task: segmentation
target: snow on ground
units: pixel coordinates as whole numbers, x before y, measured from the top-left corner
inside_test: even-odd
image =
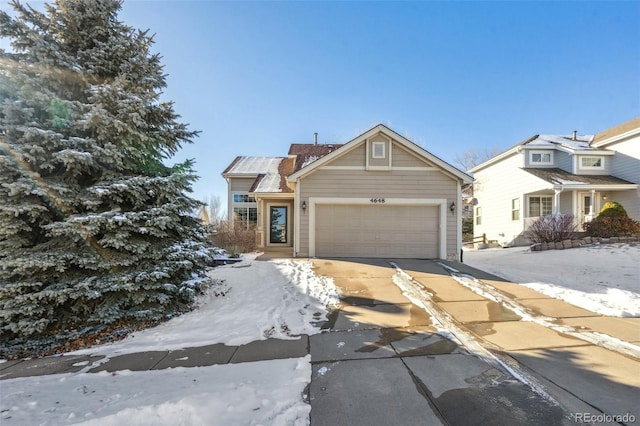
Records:
[[[123,371],[112,373],[85,373],[91,366],[78,373],[1,380],[0,407],[0,424],[7,425],[41,424],[134,425],[308,425],[310,407],[303,399],[303,392],[311,377],[310,357],[305,358],[137,372]],[[257,261],[254,255],[246,255],[241,263],[213,268],[208,275],[224,282],[213,286],[200,298],[197,309],[152,328],[140,331],[121,341],[76,351],[72,354],[101,354],[108,358],[125,353],[176,349],[220,343],[238,345],[267,338],[294,339],[300,334],[314,334],[321,331],[314,323],[325,319],[329,307],[338,303],[338,294],[332,280],[313,274],[311,262],[285,260],[279,261]]]
[[[297,359],[289,359],[193,368],[181,368],[140,372],[122,371],[114,373],[66,374],[6,380],[2,382],[2,398],[0,402],[0,424],[5,425],[59,425],[74,424],[107,426],[134,425],[172,426],[189,425],[308,425],[310,406],[303,402],[302,395],[311,375],[310,356]]]
[[[212,288],[198,300],[198,309],[170,320],[155,327],[139,331],[118,342],[80,350],[73,354],[98,354],[110,356],[143,351],[176,349],[222,343],[229,345],[239,345],[268,338],[297,339],[296,335],[321,332],[313,323],[326,318],[328,307],[338,303],[338,293],[331,279],[313,274],[311,262],[286,260],[274,261],[255,261],[256,255],[245,255],[245,259],[239,263],[213,268],[208,276],[225,282]],[[215,295],[224,292],[224,297]]]
[[[464,252],[464,263],[522,285],[547,295],[600,314],[609,316],[626,317],[640,316],[640,244],[631,245],[621,243],[587,246],[564,250],[552,250],[532,253],[528,248],[520,247],[501,249],[470,250]]]

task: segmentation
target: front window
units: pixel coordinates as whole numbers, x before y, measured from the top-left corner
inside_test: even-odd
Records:
[[[482,214],[481,207],[476,207],[476,213],[475,224],[477,225],[481,225],[482,221]]]
[[[552,214],[552,196],[530,196],[529,199],[529,217],[538,217]]]
[[[552,152],[536,151],[532,151],[534,152],[530,152],[530,163],[534,165],[553,165],[553,157]]]
[[[511,204],[512,214],[512,220],[519,220],[520,218],[520,200],[521,199],[517,198],[512,200]]]
[[[253,207],[233,207],[234,219],[235,224],[242,224],[243,227],[249,228],[257,224],[257,208]]]
[[[603,166],[604,160],[603,162],[603,157],[581,157],[580,162],[581,160],[580,164],[582,169],[601,169],[605,166]]]

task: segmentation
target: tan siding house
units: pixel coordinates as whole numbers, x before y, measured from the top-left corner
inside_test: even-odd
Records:
[[[280,157],[279,174],[249,170],[249,157],[239,157],[222,173],[229,183],[229,211],[234,212],[234,196],[235,180],[246,178],[246,173],[254,173],[254,181],[247,194],[255,199],[257,212],[256,233],[259,246],[282,245],[291,246],[294,256],[406,258],[458,258],[461,247],[461,185],[472,182],[470,177],[383,125],[379,125],[343,145],[293,144],[287,157]],[[260,185],[265,179],[272,183]]]
[[[505,246],[529,244],[523,234],[538,217],[556,212],[573,215],[578,226],[593,219],[607,200],[616,201],[622,204],[632,218],[640,221],[640,117],[596,135],[570,135],[566,136],[548,135],[536,135],[470,170],[474,177],[474,196],[477,201],[474,211],[474,235],[486,235],[487,239]]]

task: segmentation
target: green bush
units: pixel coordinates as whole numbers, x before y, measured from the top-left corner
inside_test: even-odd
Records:
[[[583,226],[588,235],[594,237],[613,237],[637,235],[640,234],[640,222],[634,220],[626,216],[618,216],[608,217],[600,215],[589,222],[584,224]]]
[[[599,217],[627,217],[628,215],[626,211],[623,206],[619,203],[614,201],[609,201],[604,204],[599,213]]]

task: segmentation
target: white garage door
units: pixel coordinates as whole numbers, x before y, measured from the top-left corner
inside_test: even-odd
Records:
[[[363,257],[386,258],[438,258],[438,208],[434,206],[362,205],[316,205],[316,255],[322,257]]]

